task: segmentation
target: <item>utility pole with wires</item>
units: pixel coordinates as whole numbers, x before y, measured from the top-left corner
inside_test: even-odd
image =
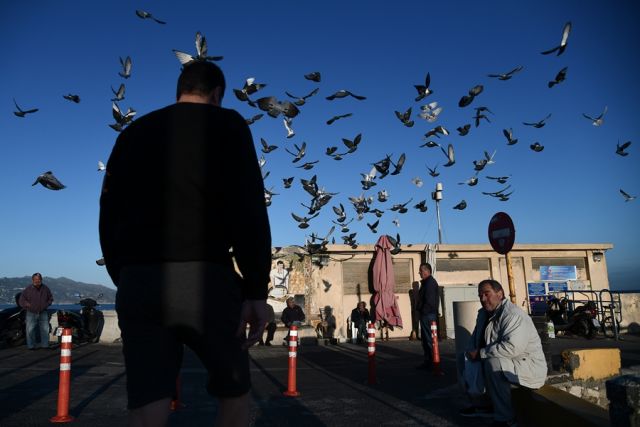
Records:
[[[431,193],[432,200],[436,201],[436,211],[438,231],[439,244],[442,244],[442,232],[440,216],[439,202],[443,199],[442,190],[443,192],[443,187],[442,183],[437,183],[436,186],[435,191]]]

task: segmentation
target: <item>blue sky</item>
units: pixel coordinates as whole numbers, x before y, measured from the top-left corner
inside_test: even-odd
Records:
[[[640,5],[631,1],[431,2],[421,1],[227,2],[111,1],[107,2],[33,1],[28,6],[15,2],[3,4],[0,18],[3,77],[0,81],[0,180],[0,276],[23,276],[38,270],[49,276],[67,276],[79,281],[112,285],[105,271],[94,263],[101,256],[97,231],[98,201],[102,175],[96,170],[98,160],[106,161],[117,135],[107,124],[111,124],[111,88],[126,83],[126,98],[119,106],[134,108],[141,115],[173,102],[180,66],[171,49],[194,53],[194,35],[199,30],[207,38],[210,55],[225,55],[219,63],[227,77],[228,88],[223,105],[249,117],[260,112],[237,100],[230,88],[240,88],[249,76],[268,86],[252,96],[286,98],[285,91],[302,96],[319,86],[319,94],[309,99],[292,123],[297,135],[288,140],[281,120],[265,116],[250,127],[258,150],[260,137],[280,147],[267,155],[265,186],[278,193],[269,209],[274,245],[302,244],[310,231],[325,235],[335,217],[330,207],[343,203],[350,219],[355,215],[347,197],[361,195],[360,176],[388,154],[395,160],[404,152],[407,158],[403,172],[380,180],[365,196],[386,188],[390,200],[371,207],[387,210],[396,203],[428,201],[429,211],[385,212],[375,235],[365,226],[377,219],[371,215],[351,224],[359,243],[374,243],[380,235],[400,233],[404,242],[437,242],[435,207],[429,196],[437,181],[445,186],[441,207],[444,243],[487,243],[487,224],[494,212],[507,211],[515,222],[518,243],[614,243],[607,259],[613,288],[633,287],[640,272],[636,258],[639,251],[638,200],[625,203],[618,189],[640,196],[638,101],[639,97]],[[290,213],[304,216],[309,199],[298,181],[316,174],[325,190],[339,193],[305,231],[298,228]],[[443,169],[445,158],[439,148],[421,148],[423,134],[440,124],[452,132],[437,142],[455,146],[456,165]],[[436,100],[443,110],[435,124],[414,117],[414,128],[404,127],[393,113],[412,107],[416,116],[421,106]],[[341,138],[353,139],[360,132],[363,140],[357,151],[338,162],[323,154],[327,146],[343,147]],[[320,160],[310,172],[295,168],[284,149],[307,142],[305,161]],[[470,122],[477,106],[487,106],[494,114],[463,138],[454,129]],[[483,158],[483,151],[496,152],[495,163],[480,171],[478,186],[457,185],[475,174],[472,161]],[[57,192],[31,185],[36,176],[50,169],[68,188]],[[507,203],[481,194],[504,187],[485,177],[508,175],[513,194]],[[559,44],[564,23],[573,23],[567,49],[561,56],[539,54]],[[469,107],[458,108],[458,99],[477,83],[485,88]],[[422,83],[428,71],[434,93],[418,103],[413,85]],[[367,97],[364,102],[349,98],[328,101],[324,98],[342,88]],[[126,81],[119,76],[119,56],[133,59],[132,77]],[[506,82],[488,78],[486,74],[507,72],[520,64],[525,69]],[[13,97],[23,109],[39,108],[38,112],[21,119],[13,115]],[[567,80],[549,90],[547,84],[562,67],[568,67]],[[168,24],[162,25],[136,17],[135,9],[144,9]],[[593,127],[582,113],[597,117],[607,105],[603,126]],[[615,154],[617,141],[632,141],[627,158]],[[508,147],[501,131],[511,127],[519,143]],[[521,123],[541,120],[551,112],[547,125],[538,130]],[[302,76],[320,70],[323,79],[318,85]],[[335,114],[354,113],[328,127],[325,122]],[[440,177],[429,177],[425,165],[439,165]],[[79,105],[61,98],[68,93],[81,95]],[[282,178],[295,176],[293,188],[283,189]],[[540,154],[528,149],[536,140],[546,147]],[[464,198],[469,205],[463,212],[451,208]],[[420,189],[410,181],[416,176],[425,182]]]

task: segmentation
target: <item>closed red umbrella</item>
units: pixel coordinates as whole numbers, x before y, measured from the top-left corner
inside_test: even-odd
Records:
[[[395,287],[395,282],[392,258],[390,251],[394,247],[390,242],[387,235],[383,235],[378,240],[375,246],[375,259],[373,267],[373,285],[375,293],[373,300],[375,307],[375,319],[386,321],[388,325],[402,327],[402,321],[400,313],[394,293]]]

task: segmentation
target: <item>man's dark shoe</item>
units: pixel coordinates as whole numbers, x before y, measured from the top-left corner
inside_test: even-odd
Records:
[[[272,345],[270,341],[266,341],[268,342],[265,342],[265,346],[271,346]]]
[[[492,418],[494,415],[490,408],[486,408],[474,407],[473,406],[466,408],[462,409],[459,413],[461,416],[468,417]]]

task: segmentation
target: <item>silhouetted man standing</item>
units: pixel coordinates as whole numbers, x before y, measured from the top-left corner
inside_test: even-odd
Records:
[[[417,304],[417,308],[420,313],[421,341],[424,353],[424,362],[416,368],[420,369],[431,370],[433,366],[433,344],[431,332],[431,321],[437,321],[438,313],[438,283],[432,275],[432,266],[428,263],[422,263],[419,268],[420,279],[421,278]]]

